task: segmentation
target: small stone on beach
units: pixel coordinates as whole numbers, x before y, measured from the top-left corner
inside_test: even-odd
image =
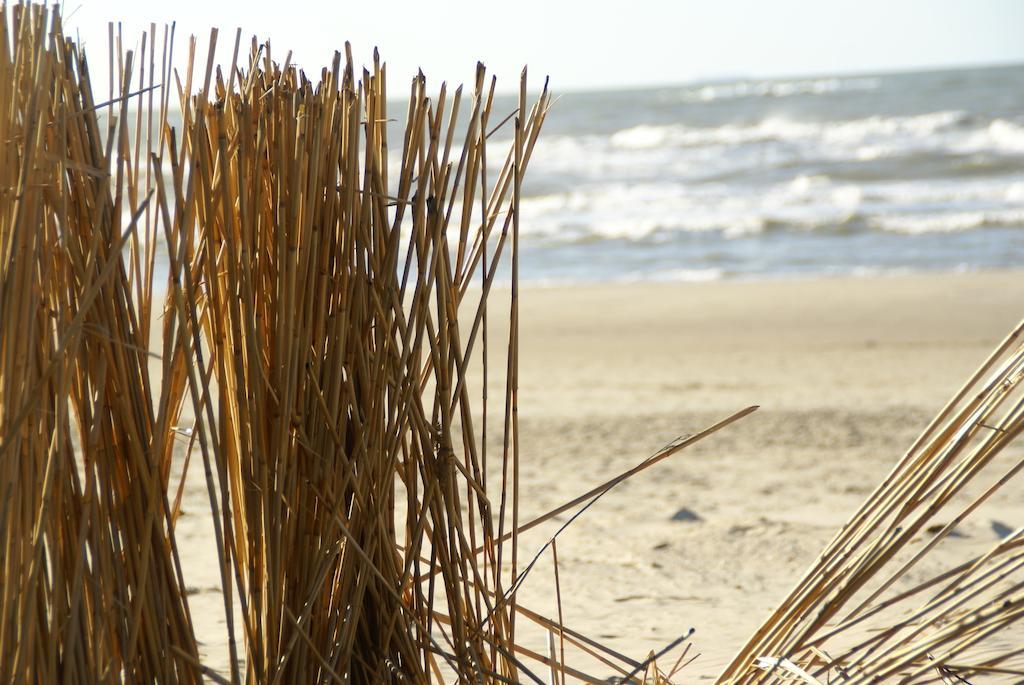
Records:
[[[698,522],[702,520],[701,517],[689,508],[684,507],[678,510],[671,518],[672,521],[687,522]]]
[[[991,520],[991,528],[998,538],[1004,539],[1010,536],[1014,531],[1014,529],[1007,525],[997,520]]]

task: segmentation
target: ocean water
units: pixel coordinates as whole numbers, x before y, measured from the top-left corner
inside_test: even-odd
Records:
[[[1024,264],[1024,65],[900,74],[734,81],[562,95],[551,110],[526,176],[521,222],[523,279],[547,283],[648,280],[688,281],[1003,268]],[[502,100],[496,104],[496,114],[515,105]],[[493,140],[499,149],[508,142],[500,131]]]
[[[638,281],[703,281],[994,269],[1024,265],[1024,65],[895,74],[721,81],[654,88],[562,93],[549,113],[525,178],[521,223],[521,274],[524,281],[543,284]],[[508,125],[492,136],[489,159],[497,165],[511,144]],[[513,97],[497,97],[491,121],[499,121],[517,106]],[[402,118],[389,124],[392,141],[402,140]],[[392,169],[399,168],[400,151],[393,149]],[[390,112],[405,112],[405,103],[395,102]],[[167,259],[159,249],[161,271]]]

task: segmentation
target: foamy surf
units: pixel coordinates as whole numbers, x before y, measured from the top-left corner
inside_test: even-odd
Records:
[[[522,205],[521,237],[530,251],[523,275],[540,280],[616,281],[633,279],[641,272],[679,280],[786,277],[790,276],[1000,268],[1018,264],[1024,256],[1024,97],[1017,86],[1024,71],[1020,66],[930,73],[735,82],[638,91],[567,94],[555,106],[547,136],[534,155]]]

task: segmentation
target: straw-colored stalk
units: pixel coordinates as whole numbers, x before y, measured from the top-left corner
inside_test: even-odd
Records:
[[[518,109],[493,123],[494,82],[480,65],[468,109],[459,90],[430,100],[422,74],[412,81],[400,164],[390,170],[385,67],[378,61],[357,80],[351,56],[338,56],[316,86],[293,67],[272,62],[269,45],[253,46],[246,69],[193,71],[194,39],[183,84],[172,70],[173,28],[165,30],[158,54],[155,27],[143,36],[138,59],[110,26],[110,92],[102,103],[93,98],[85,56],[63,37],[58,9],[20,3],[3,9],[0,31],[0,678],[5,682],[193,682],[204,678],[245,682],[534,681],[544,672],[594,683],[603,681],[566,663],[566,648],[589,655],[631,682],[658,672],[653,660],[635,661],[519,604],[516,593],[532,567],[518,557],[518,535],[574,507],[588,507],[615,485],[737,419],[743,412],[659,454],[552,512],[520,521],[518,406],[519,205],[523,177],[551,100],[546,89],[529,105],[523,73]],[[193,447],[202,454],[222,582],[232,670],[218,675],[200,663],[173,533]],[[498,358],[504,377],[500,453],[487,455],[488,362],[487,301],[502,264],[511,265],[508,345]],[[150,340],[157,244],[167,244],[170,276],[157,345]],[[538,655],[515,638],[517,616],[560,638],[559,655]],[[498,171],[488,175],[487,139],[501,126],[513,140]],[[166,124],[171,81],[177,81],[184,123],[179,133]],[[477,406],[467,378],[471,363],[482,364],[485,383]],[[195,415],[193,430],[177,428],[186,401]],[[181,481],[171,483],[172,458],[183,457]],[[150,357],[159,357],[158,377],[150,377]]]

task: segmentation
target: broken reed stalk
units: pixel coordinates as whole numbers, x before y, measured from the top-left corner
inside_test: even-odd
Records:
[[[759,629],[718,680],[724,683],[774,683],[795,678],[808,682],[824,682],[838,673],[844,682],[962,682],[977,674],[1001,674],[1024,678],[1020,646],[1004,636],[1024,615],[1024,529],[1016,530],[978,558],[966,558],[939,573],[911,582],[908,574],[972,514],[1024,469],[1024,458],[1002,452],[1024,429],[1024,322],[1016,327],[932,422],[895,468],[834,538],[787,599]],[[950,518],[933,536],[921,534],[940,513]]]
[[[116,681],[198,682],[198,654],[173,537],[167,482],[180,396],[155,391],[148,365],[150,291],[136,288],[152,276],[152,242],[148,159],[130,145],[129,93],[143,85],[149,56],[149,83],[154,82],[154,44],[124,55],[111,79],[120,96],[107,103],[94,103],[86,57],[63,37],[58,9],[20,3],[0,8],[0,318],[0,681],[86,683]],[[172,352],[163,358],[160,371],[165,379],[179,373],[185,358]],[[153,116],[153,100],[139,96],[134,104],[147,121]],[[103,107],[114,110],[104,137],[97,111]],[[164,57],[159,80],[165,78],[169,63]]]

